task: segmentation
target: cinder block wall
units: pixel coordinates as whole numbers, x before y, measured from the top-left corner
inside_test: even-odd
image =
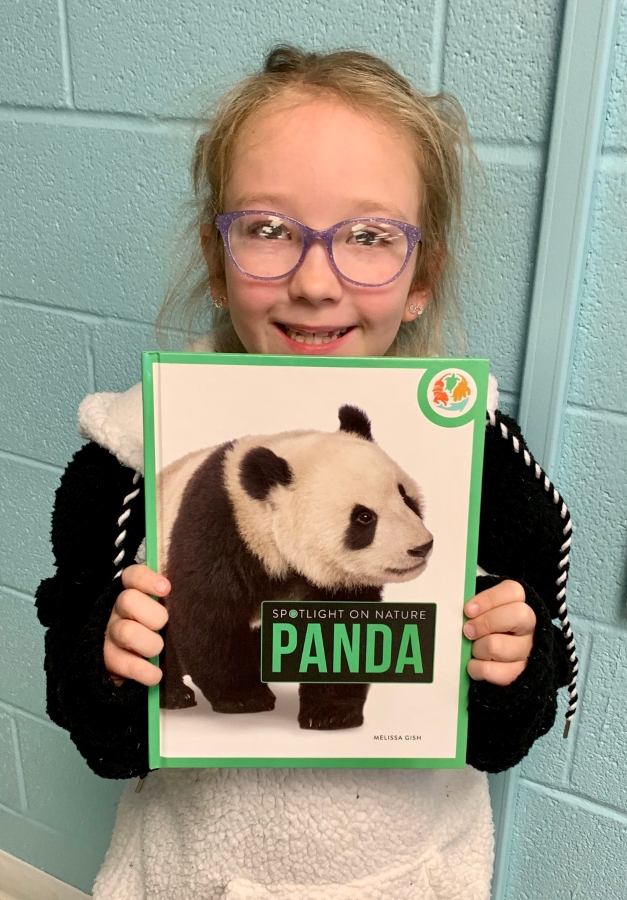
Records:
[[[139,378],[139,351],[153,345],[150,328],[170,269],[167,257],[176,229],[174,213],[186,190],[193,115],[235,78],[256,67],[269,45],[283,39],[310,47],[361,46],[382,54],[423,88],[453,90],[465,106],[487,178],[469,228],[473,246],[463,291],[470,352],[490,356],[503,391],[504,405],[515,412],[521,376],[563,1],[535,0],[530,4],[434,0],[378,6],[322,0],[315,7],[285,0],[271,8],[257,0],[210,6],[197,0],[162,5],[151,0],[97,4],[87,0],[0,0],[3,24],[0,59],[0,247],[0,381],[2,385],[0,443],[0,591],[0,847],[87,891],[106,850],[121,786],[92,776],[66,735],[45,718],[42,666],[43,634],[35,619],[32,597],[37,581],[53,572],[47,537],[53,494],[65,462],[80,443],[74,430],[76,404],[91,390],[123,390]],[[561,479],[581,527],[572,594],[586,650],[596,649],[585,690],[597,699],[582,716],[577,739],[566,748],[550,735],[525,767],[511,877],[511,897],[544,896],[527,888],[534,877],[541,886],[555,870],[554,858],[581,836],[584,866],[592,867],[595,852],[617,858],[622,813],[598,804],[626,805],[620,774],[620,694],[610,693],[624,624],[619,607],[624,563],[616,492],[626,490],[620,479],[625,403],[620,385],[620,333],[611,316],[625,316],[619,260],[627,261],[618,233],[626,176],[620,151],[626,144],[617,77],[596,213],[594,271],[591,265],[581,323]],[[554,820],[555,850],[537,832],[537,806]],[[586,765],[603,750],[613,765]],[[614,341],[613,361],[606,349]]]
[[[571,377],[563,446],[556,479],[570,506],[574,524],[574,548],[568,601],[582,659],[581,705],[577,723],[567,741],[563,741],[557,728],[537,744],[523,764],[510,860],[508,900],[525,900],[541,897],[569,900],[574,897],[616,900],[626,897],[627,869],[627,528],[627,362],[625,353],[627,330],[627,250],[626,246],[627,170],[627,2],[622,0],[603,144],[596,182],[596,195]]]

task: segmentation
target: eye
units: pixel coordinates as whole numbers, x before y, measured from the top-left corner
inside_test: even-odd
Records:
[[[376,535],[378,516],[373,510],[360,504],[356,504],[353,508],[350,515],[350,521],[344,536],[344,544],[347,549],[351,551],[356,551],[363,550],[373,544]]]
[[[418,516],[422,518],[422,511],[418,501],[408,495],[403,485],[399,483],[397,486],[400,494],[406,506],[413,512]]]
[[[291,240],[291,233],[285,222],[278,218],[272,216],[272,218],[250,222],[247,226],[246,230],[248,235],[256,238],[275,241],[278,240]]]
[[[363,246],[371,247],[383,243],[388,243],[393,239],[390,234],[374,227],[360,224],[352,226],[351,231],[351,236],[348,243],[354,243]]]
[[[351,227],[348,243],[368,247],[373,247],[379,245],[388,245],[397,240],[400,235],[392,233],[383,226],[372,223],[357,223]]]
[[[377,516],[375,512],[363,506],[357,506],[353,511],[351,515],[351,521],[355,524],[363,526],[368,526],[373,524],[377,520]]]

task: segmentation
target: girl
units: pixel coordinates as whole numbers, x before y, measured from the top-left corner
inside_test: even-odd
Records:
[[[459,898],[485,900],[489,894],[492,853],[492,827],[485,771],[500,771],[518,762],[554,722],[557,688],[574,676],[576,657],[551,622],[563,597],[570,523],[566,507],[527,451],[516,424],[497,413],[494,389],[488,414],[479,560],[489,574],[477,579],[477,596],[467,604],[465,634],[474,642],[470,673],[468,766],[463,770],[160,770],[150,775],[141,794],[129,788],[122,798],[111,848],[94,888],[94,897],[113,900],[238,898],[292,900]],[[459,222],[462,153],[466,138],[463,115],[451,97],[424,97],[385,63],[365,53],[305,54],[288,46],[270,52],[263,70],[235,87],[220,104],[209,128],[198,140],[192,166],[196,203],[192,231],[196,245],[191,262],[168,299],[161,323],[181,300],[187,313],[203,312],[213,298],[213,328],[195,349],[285,354],[422,355],[440,352],[443,321],[452,319],[452,241]],[[79,415],[82,434],[92,440],[74,456],[58,491],[52,533],[58,573],[40,585],[36,602],[46,634],[49,715],[67,730],[93,769],[104,777],[147,776],[146,686],[159,682],[162,672],[146,658],[159,654],[167,612],[148,595],[167,596],[170,583],[143,565],[133,563],[144,536],[139,385],[122,395],[102,394],[84,400]],[[216,217],[250,211],[265,211],[267,241],[294,242],[301,236],[299,223],[320,231],[342,222],[331,247],[317,238],[284,276],[269,280],[237,256],[236,230],[242,216]],[[341,241],[377,242],[377,219],[385,219],[400,244],[418,226],[422,236],[406,262],[383,284],[364,283],[341,271]]]

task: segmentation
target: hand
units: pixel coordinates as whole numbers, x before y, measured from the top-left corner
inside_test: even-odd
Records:
[[[518,582],[507,580],[479,593],[466,604],[464,611],[470,620],[464,625],[464,634],[473,641],[472,658],[468,664],[468,673],[473,680],[485,680],[493,684],[504,686],[511,684],[525,670],[533,644],[533,638],[536,625],[536,614],[526,602],[524,588]]]
[[[163,628],[168,618],[167,609],[148,594],[165,597],[171,589],[170,581],[143,565],[132,565],[124,570],[121,577],[124,590],[119,594],[107,625],[104,643],[104,658],[105,666],[114,683],[119,686],[128,678],[147,686],[156,684],[161,680],[162,672],[159,667],[151,663],[145,657],[157,656],[163,648],[163,640],[157,632]]]

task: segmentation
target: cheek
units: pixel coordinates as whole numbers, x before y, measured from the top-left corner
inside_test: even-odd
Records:
[[[366,344],[364,355],[384,355],[396,336],[401,323],[405,308],[405,294],[389,293],[375,298],[365,298],[356,304],[357,316],[362,325],[366,339],[370,342]]]
[[[405,273],[390,284],[377,289],[363,289],[355,288],[351,297],[354,306],[363,320],[373,326],[385,328],[398,328],[404,312],[409,289],[409,280],[403,277]]]
[[[267,283],[251,280],[236,270],[227,272],[226,282],[229,311],[232,323],[240,339],[249,353],[260,353],[269,352],[271,348],[267,345],[268,333],[268,324],[270,313],[277,300],[277,286],[273,283]]]
[[[232,317],[258,316],[263,314],[272,304],[276,298],[276,284],[257,281],[249,278],[230,266],[227,270],[226,277],[228,304]]]

